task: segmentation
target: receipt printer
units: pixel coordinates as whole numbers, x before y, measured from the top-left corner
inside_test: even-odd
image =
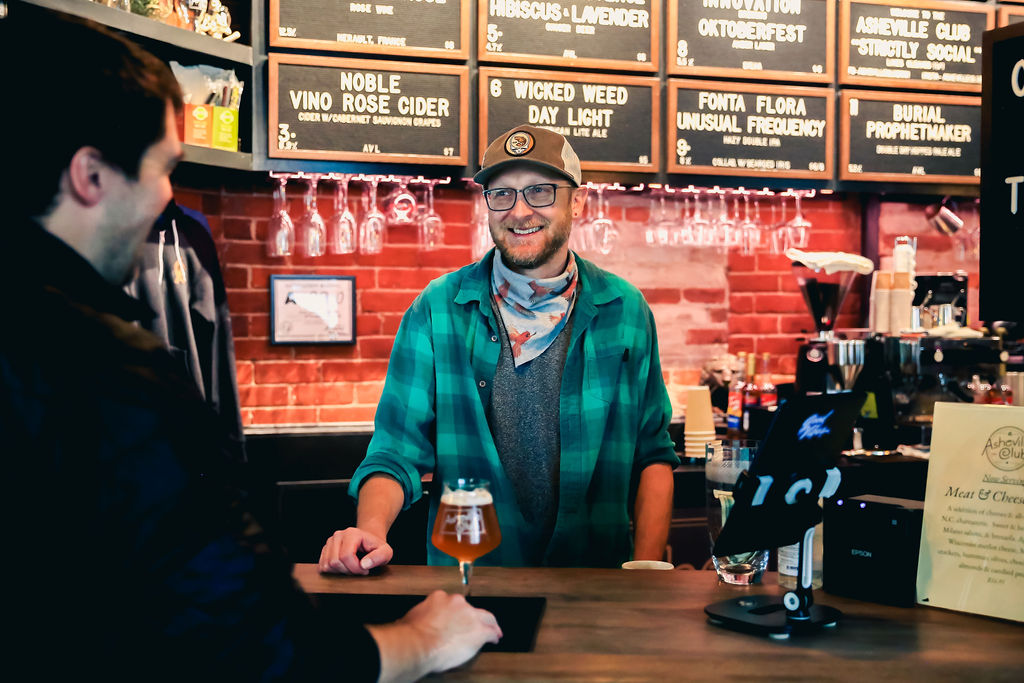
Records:
[[[923,501],[869,495],[861,495],[847,498],[836,496],[824,500],[823,588],[826,592],[846,597],[896,606],[913,606],[916,602],[916,579],[923,514]]]

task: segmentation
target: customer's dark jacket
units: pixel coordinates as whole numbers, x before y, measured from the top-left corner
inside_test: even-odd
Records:
[[[291,566],[246,511],[244,499],[236,489],[223,429],[159,339],[131,322],[153,312],[108,283],[77,253],[30,221],[3,226],[6,262],[0,270],[4,322],[0,336],[0,443],[3,489],[5,596],[5,666],[35,680],[121,679],[148,680],[375,679],[379,658],[374,641],[362,627],[330,624],[291,580]]]

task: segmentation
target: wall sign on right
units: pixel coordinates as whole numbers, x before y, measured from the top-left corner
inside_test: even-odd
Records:
[[[840,180],[967,184],[978,185],[980,180],[981,144],[981,101],[979,97],[864,91],[841,92]]]
[[[1003,27],[1014,24],[1024,22],[1024,7],[1004,6],[999,8],[998,15],[998,26]]]
[[[978,3],[931,0],[842,0],[840,12],[839,45],[839,82],[844,84],[968,92],[981,92],[982,33],[995,26],[995,7]]]

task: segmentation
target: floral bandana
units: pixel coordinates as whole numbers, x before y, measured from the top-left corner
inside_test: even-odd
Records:
[[[578,279],[574,255],[570,251],[568,264],[565,272],[552,278],[536,279],[519,274],[511,270],[503,263],[500,253],[495,251],[492,272],[492,292],[496,306],[501,315],[509,340],[515,366],[519,367],[542,354],[556,338],[566,324],[574,303]]]

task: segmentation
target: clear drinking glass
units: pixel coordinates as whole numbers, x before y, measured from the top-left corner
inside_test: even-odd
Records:
[[[599,253],[606,255],[610,255],[619,236],[612,220],[606,216],[606,201],[604,195],[606,184],[597,184],[595,188],[596,194],[596,215],[587,224],[587,231],[591,237],[591,242]]]
[[[773,255],[778,255],[782,254],[790,247],[789,236],[789,231],[787,227],[786,214],[786,197],[784,194],[780,196],[780,203],[781,219],[779,223],[775,223],[774,218],[774,207],[773,210],[773,217],[771,229],[770,244],[770,250]]]
[[[699,193],[695,193],[694,198],[694,211],[692,221],[692,231],[695,240],[695,244],[699,246],[712,246],[714,243],[712,225],[703,212],[701,208],[701,202]]]
[[[294,223],[288,213],[287,206],[286,186],[290,176],[286,174],[280,174],[270,173],[277,183],[274,192],[274,210],[269,220],[266,243],[268,256],[275,257],[282,257],[291,255],[294,249],[295,235]]]
[[[475,196],[473,222],[473,236],[472,251],[474,260],[478,260],[484,256],[494,245],[491,233],[489,227],[489,211],[486,205],[485,199],[481,193],[477,192]]]
[[[706,447],[705,481],[708,527],[713,563],[720,580],[728,584],[743,585],[759,582],[767,566],[769,553],[767,549],[726,556],[714,556],[713,551],[714,545],[725,523],[733,504],[733,490],[741,472],[748,470],[757,448],[758,442],[747,440],[710,441]]]
[[[441,551],[455,558],[459,563],[462,586],[468,595],[473,561],[496,548],[501,543],[501,533],[488,481],[481,479],[460,478],[445,481],[431,537],[432,544]]]
[[[320,257],[326,252],[326,225],[317,208],[317,191],[320,174],[313,174],[309,176],[308,186],[304,201],[305,211],[297,227],[300,255],[307,257]]]
[[[351,175],[345,174],[336,181],[336,189],[334,201],[334,215],[329,219],[327,224],[328,244],[330,252],[334,254],[350,254],[356,251],[357,224],[355,217],[350,210],[348,204],[348,187]]]
[[[439,180],[427,180],[427,212],[420,218],[420,246],[426,250],[434,250],[442,245],[444,237],[444,224],[440,215],[435,211],[434,200],[434,189]]]
[[[809,230],[812,224],[803,216],[801,207],[802,191],[793,191],[795,202],[795,215],[786,224],[788,235],[789,245],[798,249],[802,249],[807,246],[809,238]]]
[[[727,203],[725,199],[725,191],[719,191],[718,196],[718,204],[717,215],[715,221],[715,244],[720,250],[725,251],[734,244],[736,233],[736,220],[730,216]]]
[[[408,178],[402,175],[399,179],[399,186],[388,196],[389,202],[386,217],[387,225],[413,225],[416,221],[417,201],[415,196],[408,190]]]
[[[741,248],[741,253],[745,255],[752,255],[761,245],[761,239],[759,205],[755,199],[755,212],[754,217],[751,216],[750,209],[750,199],[749,194],[744,194],[744,218],[740,226],[740,230],[742,235]]]
[[[379,209],[377,203],[378,177],[373,177],[370,183],[370,188],[368,202],[364,217],[359,230],[359,252],[365,254],[380,254],[383,249],[383,236],[386,220],[385,216]]]

